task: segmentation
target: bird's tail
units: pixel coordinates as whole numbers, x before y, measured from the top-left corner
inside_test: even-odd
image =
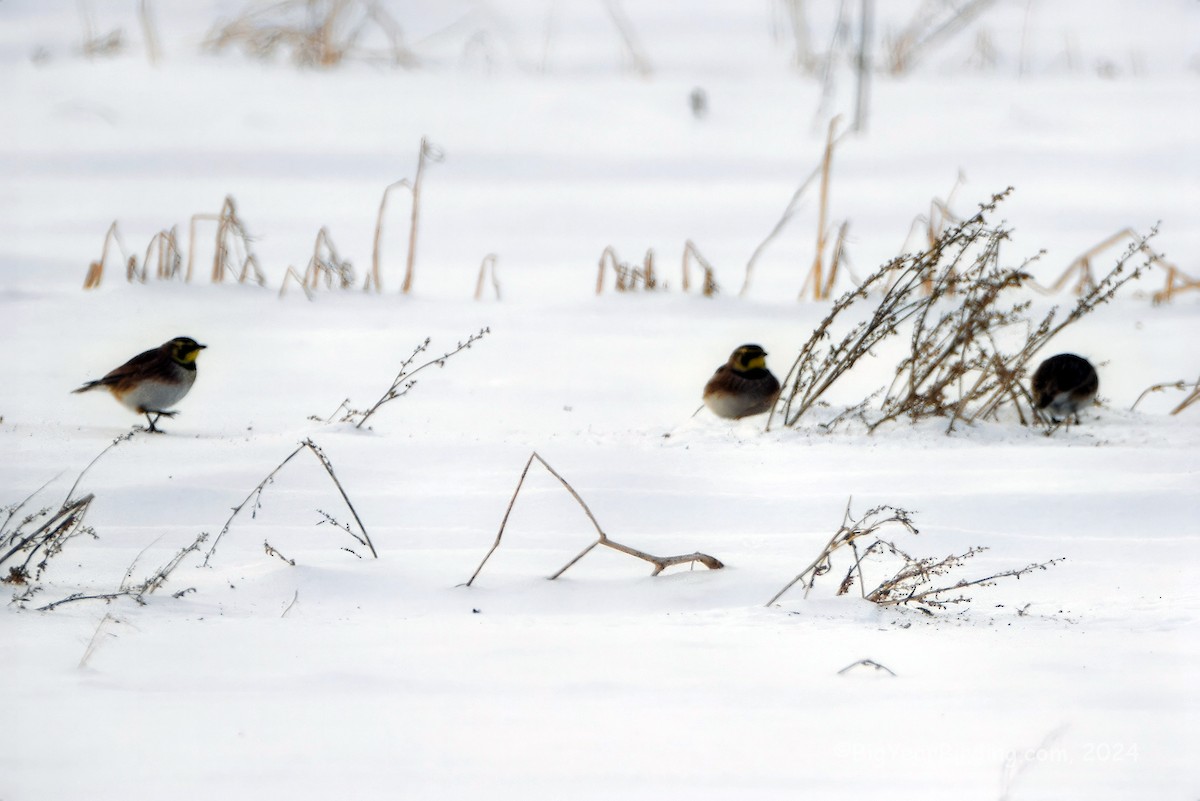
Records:
[[[80,387],[72,391],[73,394],[83,393],[96,388],[102,386],[102,381],[98,380],[87,382]]]

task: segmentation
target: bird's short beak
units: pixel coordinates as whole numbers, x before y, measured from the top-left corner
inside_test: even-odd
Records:
[[[202,344],[197,343],[197,349],[206,349],[207,346]]]

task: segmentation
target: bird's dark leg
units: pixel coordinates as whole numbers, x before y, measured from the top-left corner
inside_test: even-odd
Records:
[[[154,410],[143,409],[141,411],[146,415],[149,425],[147,431],[153,433],[164,433],[162,430],[157,428],[156,424],[160,417],[164,417],[173,418],[177,413],[176,411]],[[153,419],[149,416],[152,414],[154,415]]]

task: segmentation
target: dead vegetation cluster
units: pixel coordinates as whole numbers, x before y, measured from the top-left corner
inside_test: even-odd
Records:
[[[988,549],[980,546],[972,546],[961,552],[941,557],[916,557],[897,545],[894,538],[886,540],[880,533],[888,529],[915,536],[919,533],[912,521],[912,512],[886,505],[870,509],[858,519],[853,518],[848,502],[841,525],[815,558],[766,603],[771,607],[797,584],[801,585],[806,599],[819,577],[832,573],[842,576],[836,588],[836,596],[848,595],[857,584],[862,599],[880,606],[908,606],[930,615],[956,605],[968,604],[973,600],[962,591],[975,587],[990,587],[1003,578],[1019,578],[1036,571],[1043,571],[1065,559],[1059,558],[970,578],[957,578],[969,561]],[[846,556],[845,573],[834,569],[835,557]]]
[[[140,266],[136,254],[130,254],[125,247],[116,221],[108,228],[103,243],[100,258],[90,263],[83,284],[85,289],[94,289],[101,285],[114,248],[120,252],[127,282],[146,283],[150,276],[149,266],[155,264],[154,278],[158,280],[174,280],[191,281],[198,251],[198,231],[202,223],[213,223],[213,254],[209,272],[212,283],[221,283],[228,279],[241,283],[251,281],[260,286],[265,284],[265,279],[251,246],[252,240],[231,196],[227,196],[217,214],[201,213],[192,215],[189,221],[186,263],[180,245],[176,226],[160,231],[151,238]]]
[[[264,286],[266,280],[252,246],[253,240],[232,196],[226,196],[219,213],[197,213],[190,218],[186,247],[181,247],[177,225],[153,235],[140,264],[136,253],[131,254],[125,246],[117,222],[112,223],[106,233],[99,258],[89,264],[83,287],[91,290],[100,286],[109,267],[118,257],[124,266],[126,279],[132,283],[145,283],[152,277],[158,280],[191,282],[203,248],[203,226],[212,223],[212,259],[209,273],[212,284],[228,280]],[[363,291],[383,292],[383,246],[386,216],[390,197],[396,190],[406,190],[410,198],[405,267],[400,291],[407,295],[414,285],[422,183],[427,166],[443,161],[444,153],[424,137],[420,143],[415,177],[394,182],[386,187],[382,195],[376,217],[371,267],[362,283]],[[350,290],[358,284],[358,276],[351,261],[341,255],[327,226],[322,226],[317,233],[307,265],[302,272],[291,265],[287,266],[279,292],[281,298],[293,283],[311,300],[318,290]],[[489,270],[496,297],[500,297],[500,287],[495,268],[497,255],[488,253],[481,264],[476,299],[482,298],[484,277]]]
[[[828,314],[802,346],[783,382],[784,390],[770,420],[778,416],[784,426],[794,426],[823,401],[825,394],[858,364],[887,341],[907,337],[908,343],[891,383],[851,406],[835,423],[854,415],[871,430],[891,420],[943,418],[951,430],[956,424],[996,418],[1009,410],[1024,424],[1051,424],[1037,412],[1022,382],[1035,356],[1061,331],[1111,299],[1122,286],[1141,275],[1157,258],[1145,238],[1135,239],[1108,273],[1089,283],[1061,319],[1057,307],[1035,320],[1030,314],[1030,302],[1019,290],[1029,279],[1029,261],[1012,267],[1001,262],[1000,248],[1010,231],[988,221],[1007,191],[981,206],[976,214],[945,229],[927,250],[895,258],[835,301]]]
[[[285,0],[265,7],[250,6],[232,20],[219,22],[209,33],[203,45],[206,50],[216,53],[235,47],[255,59],[271,60],[281,53],[298,66],[309,68],[331,68],[350,60],[381,62],[398,67],[411,68],[418,65],[418,58],[405,43],[402,28],[381,3],[371,0]],[[379,40],[378,44],[371,45],[372,39]]]
[[[599,260],[596,287],[596,295],[603,294],[607,284],[606,275],[612,273],[612,290],[619,293],[646,291],[663,291],[669,288],[667,281],[661,279],[655,269],[655,252],[648,248],[640,264],[627,262],[619,257],[614,247],[610,245],[605,248]],[[681,285],[683,293],[691,292],[697,282],[699,291],[704,297],[712,297],[720,293],[720,288],[715,277],[715,269],[691,239],[684,242],[681,263]],[[699,281],[693,278],[693,266],[699,273]]]

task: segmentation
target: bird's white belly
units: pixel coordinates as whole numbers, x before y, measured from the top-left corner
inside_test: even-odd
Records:
[[[732,394],[720,393],[712,393],[703,400],[708,408],[716,415],[725,418],[735,419],[743,416],[753,404],[744,397]]]
[[[195,371],[184,371],[179,383],[167,383],[151,380],[142,381],[137,387],[117,398],[123,405],[137,413],[141,410],[156,411],[166,411],[186,395],[194,382],[196,375]]]
[[[1070,391],[1059,392],[1048,405],[1048,409],[1053,417],[1059,418],[1074,415],[1091,403],[1094,398],[1094,394],[1083,397],[1074,397]]]

